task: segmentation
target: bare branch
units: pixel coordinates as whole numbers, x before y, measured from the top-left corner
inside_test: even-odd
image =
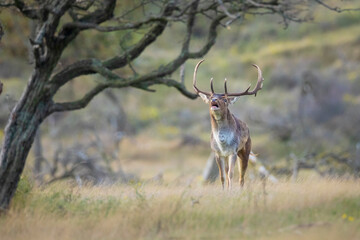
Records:
[[[31,19],[38,19],[39,17],[39,13],[37,9],[31,8],[27,6],[26,5],[22,0],[14,0],[14,1],[13,5],[25,16]]]
[[[13,2],[3,2],[5,3],[0,3],[0,7],[5,7],[3,8],[8,7],[15,6],[15,3]]]
[[[59,87],[68,81],[77,76],[94,73],[99,73],[103,76],[112,80],[98,86],[94,89],[82,99],[78,101],[69,103],[56,104],[52,111],[62,111],[79,109],[83,106],[86,106],[93,97],[107,87],[119,88],[129,86],[140,88],[145,90],[149,90],[148,87],[155,84],[164,84],[168,86],[174,87],[187,97],[195,99],[196,95],[187,91],[183,83],[181,83],[164,77],[173,72],[181,66],[187,59],[200,57],[206,54],[214,43],[217,35],[216,29],[222,20],[227,15],[220,15],[211,24],[209,30],[207,42],[198,52],[190,53],[188,52],[188,48],[190,39],[191,31],[193,24],[193,19],[188,21],[188,31],[183,44],[183,50],[179,56],[168,64],[167,65],[147,74],[127,79],[123,79],[118,76],[114,76],[111,70],[120,66],[124,66],[127,62],[126,55],[124,55],[120,58],[116,57],[110,60],[103,62],[94,59],[84,60],[70,66],[53,77],[51,84],[53,84],[53,91],[56,92]],[[129,55],[132,59],[137,57],[147,45],[151,43],[162,32],[164,26],[154,26],[155,33],[143,39],[134,47],[130,51]],[[154,39],[148,39],[153,37]]]
[[[122,78],[118,75],[113,72],[105,66],[103,64],[100,60],[94,59],[92,61],[91,69],[97,73],[98,73],[104,77],[108,80],[112,81],[115,80],[125,80]]]
[[[199,3],[199,1],[193,1],[193,2],[190,9],[189,16],[187,23],[187,31],[186,36],[184,40],[182,48],[182,52],[183,54],[187,54],[189,52],[189,48],[192,32],[194,24],[195,17],[196,15],[195,13]]]
[[[71,6],[74,8],[79,9],[85,11],[86,11],[94,4],[96,0],[83,1],[79,1],[79,0],[75,2],[76,3]],[[83,3],[85,3],[84,5],[80,5]]]
[[[274,4],[269,4],[259,3],[252,0],[247,0],[245,1],[258,8],[260,8],[271,9],[275,11],[277,11],[281,10],[281,8],[279,4],[278,3]]]
[[[173,87],[175,88],[181,93],[185,96],[191,99],[193,99],[197,98],[197,95],[193,93],[188,91],[183,83],[177,81],[172,79],[166,78],[159,78],[152,80],[145,83],[143,86],[147,86],[158,84],[165,85],[169,87]],[[138,85],[134,85],[135,87]]]
[[[240,15],[240,13],[238,13],[235,15],[231,14],[228,10],[224,4],[222,0],[217,0],[219,4],[220,7],[227,16],[231,19],[238,19]]]
[[[360,11],[360,8],[349,8],[343,9],[339,7],[332,7],[329,5],[320,0],[314,0],[314,1],[328,9],[339,13],[346,11]]]
[[[215,43],[215,41],[217,36],[217,32],[216,30],[218,25],[220,25],[222,18],[223,20],[226,16],[225,13],[224,15],[220,15],[215,18],[211,23],[209,29],[207,40],[206,44],[198,51],[196,52],[191,52],[188,54],[188,58],[199,58],[205,55]]]
[[[187,59],[194,58],[198,58],[204,56],[210,49],[214,45],[217,34],[216,28],[220,24],[221,20],[227,15],[220,15],[211,23],[208,34],[207,42],[199,51],[195,52],[187,52],[182,51],[179,56],[172,61],[166,65],[158,68],[157,70],[145,75],[135,78],[132,83],[133,84],[144,82],[155,79],[162,78],[172,73],[182,65]],[[185,41],[186,44],[186,38]]]
[[[98,9],[94,10],[96,11],[91,12],[79,19],[79,22],[83,22],[85,23],[98,25],[112,18],[113,17],[113,13],[116,6],[116,0],[104,0],[102,4],[102,8]],[[57,37],[56,38],[57,47],[65,48],[72,40],[74,40],[81,31],[81,29],[75,28],[67,28],[65,24],[59,32]]]
[[[192,5],[193,7],[195,2],[197,6],[199,2],[199,0],[193,0],[190,2],[184,7],[183,8],[177,15],[174,16],[177,18],[183,16],[186,12]]]
[[[177,18],[163,17],[152,17],[145,20],[137,22],[121,24],[122,25],[112,26],[99,26],[98,24],[86,22],[73,22],[65,24],[64,27],[66,29],[76,28],[79,30],[93,29],[98,31],[101,32],[109,32],[125,30],[134,29],[138,29],[145,25],[155,22],[164,21],[179,21],[181,20]]]
[[[49,109],[48,115],[54,112],[71,111],[81,109],[86,107],[94,97],[107,88],[111,87],[112,88],[122,88],[128,86],[132,86],[138,88],[144,89],[148,89],[149,86],[157,84],[165,85],[167,86],[176,88],[179,92],[188,97],[192,99],[197,98],[197,95],[193,93],[188,91],[182,83],[172,79],[164,78],[154,78],[156,79],[151,79],[145,82],[140,82],[136,79],[123,81],[116,81],[105,83],[99,84],[90,91],[82,98],[78,100],[72,102],[54,103]]]
[[[136,58],[142,53],[145,48],[155,41],[158,36],[161,35],[166,26],[167,22],[166,20],[159,20],[159,22],[148,31],[138,43],[133,46],[126,52],[120,56],[116,56],[104,62],[103,65],[110,70],[126,66],[128,62]],[[83,75],[92,74],[96,72],[92,70],[92,59],[87,60],[83,60],[69,66],[60,72],[53,76],[50,82],[54,83],[53,88],[53,95],[57,90],[57,89],[67,82],[76,77]],[[167,17],[171,15],[174,10],[175,9],[173,5],[169,3],[164,10],[162,14],[163,17]],[[74,30],[70,30],[64,26],[64,27],[60,34],[63,33],[65,36],[68,31],[75,31],[75,35],[81,30],[78,29]],[[76,38],[74,36],[71,38]]]
[[[49,108],[48,113],[49,114],[56,112],[69,111],[81,109],[87,106],[94,97],[99,93],[105,89],[109,87],[109,85],[107,84],[100,84],[95,87],[89,92],[81,99],[76,101],[70,102],[59,103],[55,103]]]
[[[114,20],[121,20],[126,16],[133,12],[141,7],[145,7],[143,6],[151,2],[151,0],[149,1],[141,1],[141,3],[140,3],[134,7],[128,10],[120,16],[114,17]]]
[[[166,26],[166,22],[160,22],[153,27],[145,34],[143,38],[126,52],[120,56],[116,56],[110,59],[103,62],[102,65],[111,70],[114,69],[124,67],[130,61],[131,61],[139,56],[147,46],[148,46],[162,33]],[[70,65],[63,70],[53,76],[50,82],[56,84],[57,87],[60,87],[64,84],[72,79],[82,75],[93,74],[97,72],[92,69],[93,59],[89,59],[85,60],[82,60]]]
[[[197,95],[193,93],[188,91],[185,87],[185,85],[180,82],[176,81],[172,79],[162,78],[164,79],[159,79],[155,80],[155,84],[164,84],[169,87],[173,87],[175,88],[181,93],[185,96],[186,96],[191,99],[196,99],[197,97]]]
[[[119,46],[121,47],[122,51],[126,54],[127,64],[132,71],[134,75],[138,75],[138,74],[135,69],[131,62],[131,56],[130,56],[127,54],[128,52],[125,46],[124,47],[124,42],[128,34],[129,33],[125,34],[121,41],[120,42]]]

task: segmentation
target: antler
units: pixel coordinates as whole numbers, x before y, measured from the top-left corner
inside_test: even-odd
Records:
[[[227,79],[225,78],[224,84],[225,96],[233,96],[256,95],[259,90],[261,90],[263,85],[264,79],[262,76],[262,73],[260,68],[255,64],[252,65],[257,68],[258,72],[258,78],[257,83],[255,87],[252,91],[249,92],[251,85],[243,92],[239,93],[230,93],[230,95],[227,91]],[[196,86],[196,77],[197,71],[200,65],[205,59],[199,61],[195,67],[194,71],[193,80],[193,87],[195,91],[197,94],[202,93],[208,96],[210,96],[214,94],[213,83],[213,78],[211,78],[210,82],[211,92],[212,93],[199,90]]]
[[[212,94],[214,94],[213,83],[213,78],[211,78],[210,81],[210,85]]]
[[[193,87],[195,91],[197,94],[202,93],[208,96],[210,96],[214,93],[213,86],[213,81],[212,77],[210,81],[211,89],[212,93],[207,92],[199,90],[196,86],[196,78],[197,70],[200,65],[205,59],[204,59],[200,61],[199,61],[195,67],[194,71],[193,80]]]
[[[226,78],[225,81],[224,85],[225,91],[225,95],[226,93],[228,97],[229,96],[238,96],[251,95],[255,95],[256,97],[257,92],[262,89],[263,84],[264,80],[263,76],[262,78],[262,73],[260,68],[255,64],[251,64],[258,69],[258,78],[257,83],[255,87],[252,91],[249,92],[249,90],[251,86],[251,83],[250,86],[243,92],[239,93],[235,93],[227,94],[227,93]]]
[[[228,96],[227,89],[227,78],[225,78],[224,83],[225,96],[227,97]]]

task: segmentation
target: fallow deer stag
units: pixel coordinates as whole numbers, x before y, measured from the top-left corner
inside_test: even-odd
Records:
[[[251,91],[249,92],[251,85],[244,91],[240,93],[227,93],[226,77],[224,84],[225,93],[221,94],[215,93],[213,87],[213,77],[210,81],[211,93],[199,90],[196,86],[196,76],[198,68],[204,60],[200,60],[197,64],[194,71],[193,80],[193,87],[196,93],[202,98],[205,103],[209,104],[209,108],[212,132],[211,133],[211,147],[215,154],[222,186],[224,189],[225,173],[227,177],[227,185],[230,189],[232,185],[232,179],[234,171],[234,167],[238,156],[240,158],[238,162],[240,181],[240,186],[244,186],[244,176],[247,168],[249,156],[251,151],[251,140],[248,127],[247,127],[246,123],[238,119],[232,114],[228,108],[229,105],[235,103],[240,96],[249,95],[256,95],[257,93],[262,87],[264,79],[261,70],[257,65],[253,64],[253,66],[257,68],[258,76],[256,87]]]

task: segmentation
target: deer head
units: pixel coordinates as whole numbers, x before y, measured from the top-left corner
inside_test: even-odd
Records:
[[[216,120],[220,120],[224,116],[227,114],[229,105],[234,103],[238,100],[240,96],[251,95],[256,95],[259,90],[262,89],[264,79],[262,75],[261,69],[257,65],[253,64],[253,65],[258,71],[258,78],[257,83],[255,87],[251,92],[250,90],[251,84],[245,91],[238,93],[227,93],[227,80],[225,77],[224,86],[225,93],[221,94],[215,93],[213,87],[213,78],[211,78],[210,83],[211,92],[207,92],[199,90],[196,86],[196,77],[197,71],[200,65],[205,59],[199,61],[196,66],[194,71],[193,80],[193,87],[196,93],[202,98],[205,103],[209,104],[209,109],[211,114]]]

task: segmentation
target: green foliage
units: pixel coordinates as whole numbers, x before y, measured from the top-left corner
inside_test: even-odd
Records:
[[[140,120],[145,121],[152,121],[158,119],[159,115],[159,109],[153,106],[141,106],[140,110],[139,111],[139,116]]]
[[[28,173],[24,173],[21,177],[17,188],[11,204],[11,208],[18,210],[19,210],[25,207],[29,201],[31,201],[33,194],[32,189],[33,191],[34,184],[33,180],[30,178]]]

